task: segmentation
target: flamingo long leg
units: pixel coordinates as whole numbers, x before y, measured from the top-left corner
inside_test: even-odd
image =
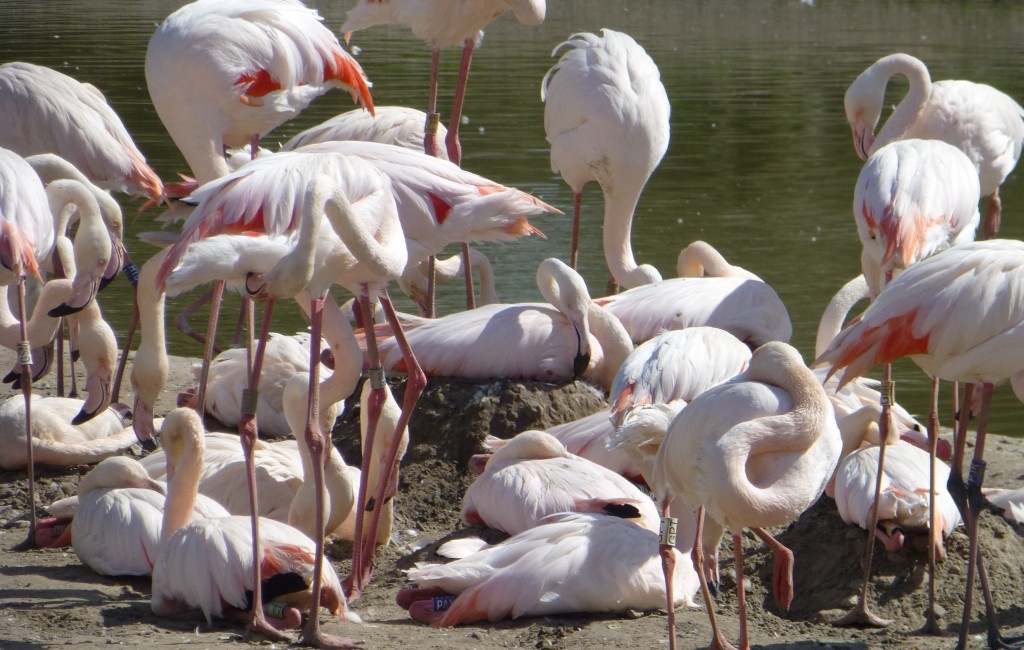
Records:
[[[928,558],[929,576],[928,594],[929,600],[925,623],[919,631],[924,634],[938,635],[941,631],[935,611],[935,566],[937,550],[936,541],[937,535],[936,488],[936,476],[935,467],[938,436],[938,409],[939,378],[933,378],[932,383],[930,407],[927,423],[927,428],[929,448],[929,529],[930,533],[929,538]]]
[[[662,500],[661,515],[661,537],[659,547],[659,553],[661,557],[666,591],[666,599],[667,625],[669,633],[669,650],[676,650],[676,632],[674,602],[674,577],[675,564],[674,541],[676,524],[677,520],[668,516],[670,501],[669,497]]]
[[[571,268],[577,269],[578,256],[579,240],[580,222],[582,205],[582,193],[576,192],[573,197],[573,215],[572,238],[571,261]]]
[[[205,401],[209,370],[214,353],[214,340],[219,318],[219,313],[225,285],[225,281],[217,281],[214,286],[211,300],[208,326],[201,371],[194,406],[201,418],[205,417]]]
[[[460,67],[460,71],[452,106],[448,132],[446,138],[446,144],[449,160],[457,165],[461,166],[461,144],[459,138],[459,130],[470,68],[475,45],[474,39],[470,38],[465,40]],[[469,271],[470,267],[470,250],[468,244],[462,243],[463,264],[467,296],[467,309],[475,309],[475,299],[472,275]]]
[[[372,570],[372,562],[381,515],[383,508],[379,506],[395,495],[386,493],[388,485],[397,486],[398,464],[397,452],[413,409],[426,385],[426,376],[415,357],[402,328],[395,309],[385,289],[381,289],[380,299],[385,315],[393,331],[396,343],[401,351],[407,368],[408,374],[401,413],[396,424],[394,436],[381,464],[381,470],[372,503],[375,504],[367,530],[363,532],[361,537],[357,535],[355,544],[362,544],[363,549],[360,568],[353,565],[353,572],[361,570],[363,578],[362,584],[369,580]],[[367,441],[363,458],[364,472],[368,471],[368,462],[372,449]],[[377,412],[373,420],[374,424],[379,418],[380,403],[373,406]]]
[[[25,404],[26,466],[28,483],[29,503],[29,528],[27,538],[15,547],[15,550],[26,550],[35,546],[35,535],[37,525],[35,507],[34,466],[31,415],[32,374],[31,351],[27,333],[25,299],[25,279],[23,275],[18,278],[17,288],[20,340],[18,346],[18,362],[21,367],[21,388]]]
[[[705,514],[705,506],[699,506],[697,516],[697,523],[693,548],[690,554],[699,579],[702,594],[712,630],[713,636],[709,649],[724,650],[736,650],[723,636],[718,625],[713,604],[713,598],[709,588],[705,571],[705,561],[702,542]]]
[[[747,623],[746,601],[744,585],[742,538],[741,534],[733,534],[734,565],[735,565],[737,596],[740,621],[739,644],[739,650],[750,650]]]
[[[886,394],[892,384],[891,364],[886,364],[884,368],[882,398],[882,411],[879,423],[879,433],[880,441],[874,500],[868,527],[862,585],[856,604],[848,614],[832,622],[835,626],[866,625],[877,627],[885,627],[893,622],[882,618],[871,612],[867,602],[867,598],[874,544],[874,534],[878,521],[878,505],[880,497],[886,447],[891,424],[891,397]]]
[[[133,308],[123,348],[122,348],[115,373],[112,391],[112,402],[118,402],[120,388],[127,362],[128,355],[138,327],[140,319],[137,301],[133,297]]]
[[[174,319],[175,326],[184,334],[206,347],[209,336],[205,337],[190,326],[189,322],[192,315],[203,305],[212,301],[215,294],[215,288],[212,288],[205,293],[178,314]],[[218,354],[222,351],[214,342],[213,351],[214,354]]]
[[[357,299],[357,313],[360,314],[366,336],[366,344],[368,363],[368,372],[371,389],[368,399],[366,434],[362,444],[362,457],[360,481],[357,503],[352,564],[351,573],[343,582],[346,594],[350,601],[358,598],[365,584],[369,581],[372,564],[365,561],[363,546],[360,541],[364,538],[365,517],[370,469],[370,460],[375,439],[377,425],[385,397],[384,391],[385,381],[374,330],[373,309],[367,295],[359,295]],[[370,565],[368,569],[363,568],[366,564]]]

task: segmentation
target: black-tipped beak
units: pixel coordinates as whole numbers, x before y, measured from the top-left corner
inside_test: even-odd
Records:
[[[87,305],[75,306],[64,303],[53,308],[47,312],[48,316],[56,318],[71,315],[77,313]]]
[[[578,378],[581,377],[588,367],[590,362],[590,355],[577,353],[573,361],[573,371],[574,377]]]

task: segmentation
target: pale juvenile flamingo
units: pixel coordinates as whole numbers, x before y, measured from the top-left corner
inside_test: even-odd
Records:
[[[150,575],[159,550],[166,491],[165,484],[150,477],[138,461],[127,457],[119,456],[103,460],[80,481],[73,519],[66,530],[71,539],[71,544],[79,560],[101,575]],[[193,507],[191,520],[230,516],[228,512],[214,500],[199,495]]]
[[[574,213],[571,266],[576,268],[582,190],[589,181],[596,181],[601,186],[605,203],[603,237],[605,258],[611,277],[610,282],[628,289],[663,279],[652,265],[638,266],[634,258],[630,238],[633,216],[643,188],[667,150],[670,130],[670,104],[656,64],[637,42],[623,33],[604,28],[601,35],[579,32],[553,50],[553,56],[565,47],[561,58],[547,73],[542,82],[542,99],[545,103],[545,133],[551,148],[551,167],[568,183],[574,194]]]
[[[873,366],[909,355],[932,378],[983,384],[983,396],[973,460],[966,488],[963,483],[962,467],[965,450],[967,409],[963,409],[956,437],[949,489],[959,506],[971,541],[964,612],[958,645],[961,650],[967,646],[975,569],[982,575],[990,646],[1003,646],[1006,642],[1000,637],[982,557],[978,552],[977,530],[982,498],[987,411],[993,385],[1009,379],[1018,398],[1024,400],[1024,360],[1021,356],[1021,324],[1024,320],[1024,310],[1018,297],[1024,278],[1024,244],[1018,241],[994,240],[961,244],[916,263],[888,284],[859,320],[842,331],[818,360],[833,365],[833,373],[844,367],[841,384],[868,371]]]
[[[924,63],[909,54],[897,53],[881,58],[866,69],[848,88],[844,101],[846,114],[852,130],[855,150],[863,161],[882,147],[896,140],[915,138],[941,140],[959,148],[970,158],[980,177],[981,195],[991,195],[984,219],[983,233],[986,238],[994,237],[998,231],[1001,213],[1000,186],[1016,165],[1024,145],[1024,109],[1013,98],[990,86],[963,80],[932,81]],[[889,79],[897,75],[903,75],[909,83],[908,91],[876,135],[875,130],[883,109],[886,87]]]
[[[538,524],[492,547],[473,539],[452,541],[438,549],[439,554],[460,558],[448,564],[424,564],[408,572],[408,578],[419,587],[400,590],[396,600],[414,619],[440,628],[477,621],[585,612],[615,612],[656,609],[666,604],[665,581],[658,562],[658,535],[628,520],[609,515],[588,513],[559,513],[548,516]],[[698,585],[691,564],[683,562],[674,577],[672,607],[691,605]],[[673,548],[672,552],[681,560],[681,554]]]
[[[906,139],[894,141],[872,153],[859,174],[854,195],[853,212],[862,246],[861,263],[870,294],[874,298],[894,276],[938,251],[973,240],[979,220],[979,177],[969,158],[958,148],[939,140]],[[891,623],[871,612],[867,604],[867,592],[874,544],[869,541],[865,551],[863,585],[856,604],[850,613],[834,622],[838,625],[862,624],[883,627]],[[886,364],[883,374],[882,388],[888,398],[883,401],[879,424],[881,440],[890,441],[892,380],[890,364]],[[937,383],[933,383],[933,396],[929,416],[929,444],[937,444]],[[876,498],[880,498],[881,481],[884,474],[885,444],[879,450],[876,477]],[[931,599],[925,630],[931,632],[938,630]],[[929,554],[929,565],[934,566],[934,549]]]
[[[25,405],[24,429],[26,441],[26,463],[29,487],[29,529],[27,539],[18,548],[26,548],[34,543],[36,526],[31,409],[32,346],[28,339],[27,323],[28,319],[25,297],[26,277],[30,275],[41,281],[39,265],[51,255],[54,247],[54,227],[44,187],[30,166],[16,153],[0,147],[0,262],[0,286],[16,285],[18,334],[16,371],[21,374],[20,384]]]
[[[838,461],[842,443],[830,402],[821,386],[795,349],[782,342],[770,342],[756,349],[745,372],[730,381],[710,389],[693,399],[674,419],[658,452],[650,482],[659,500],[678,498],[699,509],[698,530],[706,510],[709,517],[727,527],[733,534],[740,615],[740,648],[749,649],[743,581],[742,530],[750,527],[777,552],[773,584],[775,599],[784,608],[792,601],[792,553],[763,529],[791,522],[819,498]],[[700,544],[694,546],[694,558],[713,629],[712,647],[730,647],[718,630],[703,570]],[[670,576],[670,557],[665,572]]]
[[[559,441],[545,432],[532,430],[523,432],[510,439],[488,459],[484,470],[467,489],[463,500],[462,523],[482,525],[513,535],[536,525],[546,516],[560,512],[578,511],[615,513],[621,502],[639,511],[639,517],[634,517],[638,524],[656,532],[660,524],[659,513],[651,499],[628,480],[608,469],[569,453]]]
[[[627,333],[614,317],[593,304],[580,275],[557,259],[551,258],[540,263],[536,273],[538,288],[548,302],[484,306],[435,319],[407,318],[405,324],[409,343],[426,375],[482,379],[501,378],[564,382],[579,377],[607,391],[622,362],[633,348]],[[379,342],[381,361],[386,369],[405,370],[397,340],[386,339]],[[377,335],[389,333],[383,328],[378,328]]]
[[[935,527],[931,529],[929,516],[930,454],[910,443],[899,441],[887,447],[881,497],[875,505],[875,489],[879,450],[877,445],[861,447],[841,460],[837,469],[834,489],[830,494],[836,501],[838,511],[844,521],[867,529],[876,508],[878,522],[873,532],[889,552],[902,548],[908,533],[930,532],[938,560],[946,558],[942,542],[961,521],[959,510],[945,486],[949,476],[949,468],[937,458],[933,460],[937,479],[936,506],[938,510]]]
[[[235,611],[248,618],[244,610],[261,609],[275,601],[283,604],[283,612],[267,621],[286,627],[298,627],[301,622],[301,610],[308,610],[311,618],[318,618],[321,605],[336,615],[345,609],[345,601],[340,582],[333,568],[316,562],[316,543],[293,527],[268,519],[261,519],[262,538],[257,553],[253,553],[250,518],[234,516],[192,520],[203,453],[203,425],[194,409],[177,408],[165,418],[161,432],[171,468],[164,510],[160,545],[153,567],[151,608],[158,616],[186,617],[198,609],[209,623],[213,617],[231,616]],[[253,564],[262,564],[262,574],[270,581],[263,590],[258,590],[253,580]],[[355,648],[359,645],[347,640],[331,637],[337,647]],[[310,583],[323,583],[322,598]]]
[[[56,154],[68,161],[91,181],[107,189],[136,194],[144,194],[155,201],[163,195],[163,186],[157,175],[148,165],[117,115],[97,88],[49,68],[23,62],[0,64],[0,114],[4,115],[4,128],[0,130],[0,145],[25,157],[49,153]]]

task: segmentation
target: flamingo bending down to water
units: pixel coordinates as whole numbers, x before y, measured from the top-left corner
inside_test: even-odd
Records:
[[[983,233],[986,238],[994,237],[998,231],[1001,213],[1000,186],[1016,165],[1024,145],[1024,108],[1006,94],[990,86],[963,80],[932,81],[924,63],[909,54],[898,53],[883,57],[867,68],[848,88],[844,101],[846,114],[852,130],[855,150],[863,161],[892,141],[914,138],[942,140],[958,148],[968,156],[980,177],[981,195],[992,195],[985,214]],[[876,135],[875,129],[882,112],[886,87],[889,79],[897,75],[903,75],[909,82],[908,91]]]
[[[949,488],[960,509],[971,541],[963,622],[958,648],[966,648],[975,570],[984,571],[982,557],[978,552],[977,533],[982,495],[987,411],[993,385],[1009,379],[1018,398],[1024,400],[1024,359],[1020,341],[1024,316],[1024,302],[1019,299],[1024,280],[1024,243],[1010,240],[992,240],[955,246],[916,263],[893,280],[857,321],[843,330],[817,360],[832,364],[832,373],[844,368],[841,384],[868,371],[871,367],[909,355],[932,378],[983,384],[983,398],[973,459],[967,485],[963,486],[962,470],[966,441],[966,408],[958,425]],[[988,589],[984,590],[991,643],[999,642],[998,627]]]
[[[491,547],[476,539],[450,541],[437,552],[459,559],[448,564],[423,564],[410,571],[407,577],[419,587],[400,590],[396,600],[416,620],[440,627],[490,620],[582,612],[621,612],[629,609],[650,610],[666,604],[665,582],[658,563],[658,535],[628,520],[609,515],[588,513],[556,513],[549,516],[536,525]],[[691,604],[698,585],[691,566],[683,562],[674,577],[672,607]]]
[[[320,604],[336,615],[344,610],[345,602],[340,583],[332,567],[315,564],[316,544],[293,527],[268,519],[261,519],[261,542],[256,555],[252,551],[250,518],[234,516],[192,520],[203,453],[203,425],[194,409],[177,408],[165,418],[161,431],[171,470],[163,516],[161,540],[152,573],[152,609],[157,615],[169,617],[188,616],[191,611],[200,610],[209,623],[214,616],[221,617],[237,610],[260,608],[275,600],[288,604],[278,624],[297,628],[301,621],[301,610],[309,610],[312,617],[318,617]],[[262,597],[257,601],[252,567],[255,563],[262,565],[264,581]],[[320,571],[323,599],[310,587],[315,571]],[[356,644],[348,642],[341,646],[355,648]]]
[[[776,601],[787,608],[792,599],[792,554],[763,529],[791,522],[819,498],[836,465],[843,445],[832,408],[822,386],[804,364],[796,350],[783,342],[772,342],[755,349],[747,370],[732,380],[703,392],[687,405],[673,421],[658,452],[650,482],[660,500],[678,498],[699,509],[698,530],[705,510],[710,518],[726,526],[733,533],[740,612],[740,648],[749,648],[742,571],[742,529],[750,527],[777,551],[773,585]],[[715,621],[702,567],[701,546],[695,545],[695,562],[713,627],[713,647],[722,647],[723,639]]]
[[[632,348],[628,335],[616,319],[592,303],[581,276],[559,260],[550,257],[537,267],[537,285],[548,302],[484,306],[435,319],[406,320],[407,338],[423,370],[429,375],[480,379],[499,378],[565,381],[579,377],[607,391],[617,370]],[[387,339],[380,342],[381,361],[387,369],[405,370],[396,341]]]
[[[98,89],[49,68],[23,62],[0,64],[0,115],[4,116],[0,136],[0,145],[26,157],[38,154],[56,154],[68,161],[91,181],[105,188],[133,194],[143,193],[155,202],[163,195],[163,186],[157,175],[148,165],[119,118]]]
[[[621,499],[640,512],[637,524],[656,532],[660,524],[658,512],[650,498],[629,481],[612,471],[569,453],[558,440],[543,431],[526,431],[510,439],[488,459],[484,470],[467,489],[463,500],[462,519],[465,524],[479,524],[511,534],[516,534],[534,526],[550,514],[572,511],[599,511],[606,506],[615,507]]]
[[[554,49],[553,56],[565,47],[562,58],[547,72],[542,83],[542,99],[545,103],[545,133],[551,148],[551,169],[560,173],[574,193],[574,215],[571,266],[576,267],[582,189],[588,181],[597,181],[604,194],[605,207],[603,231],[604,251],[612,283],[631,288],[663,279],[652,265],[637,266],[630,242],[631,225],[642,190],[667,150],[670,130],[670,104],[656,64],[640,45],[625,33],[604,29],[601,36],[589,33],[577,33]]]

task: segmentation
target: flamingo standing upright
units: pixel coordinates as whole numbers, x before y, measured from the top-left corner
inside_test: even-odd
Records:
[[[974,455],[966,487],[961,475],[966,443],[966,408],[957,429],[949,488],[960,508],[971,541],[963,619],[957,648],[961,650],[967,646],[975,569],[982,575],[990,645],[1003,648],[981,556],[978,551],[978,519],[981,511],[987,413],[993,385],[1009,379],[1018,398],[1024,400],[1024,358],[1021,354],[1021,336],[1024,311],[1020,288],[1024,285],[1024,243],[1008,240],[990,240],[951,247],[910,267],[886,286],[857,322],[842,331],[818,360],[832,365],[832,373],[845,367],[840,384],[868,371],[871,367],[909,355],[932,378],[983,384],[982,406],[977,429]]]
[[[18,369],[21,374],[21,387],[25,403],[26,464],[29,484],[29,529],[27,539],[18,548],[27,548],[34,543],[36,528],[33,453],[30,398],[32,369],[31,346],[28,340],[25,288],[26,277],[30,275],[41,280],[39,268],[41,262],[51,254],[54,246],[54,227],[44,187],[32,168],[16,153],[0,147],[0,259],[3,263],[0,269],[0,284],[17,286],[17,295],[19,332],[18,341]]]
[[[437,93],[440,49],[461,44],[463,52],[459,75],[454,95],[448,129],[444,136],[448,161],[461,165],[461,147],[459,132],[472,55],[483,35],[482,28],[509,10],[522,25],[535,26],[543,22],[546,12],[546,0],[453,0],[445,4],[443,11],[438,11],[437,5],[427,0],[359,0],[348,13],[341,29],[346,33],[382,24],[401,24],[409,26],[415,35],[426,41],[432,48],[432,60],[423,148],[428,155],[437,156],[439,149],[436,139],[439,135],[440,117],[437,107]],[[476,307],[471,277],[466,275],[467,308]],[[468,267],[470,262],[468,245],[463,243],[464,264]],[[433,315],[433,283],[428,300]]]
[[[875,297],[894,276],[938,251],[973,240],[979,221],[979,177],[969,158],[958,148],[939,140],[906,139],[894,141],[873,153],[860,172],[854,195],[853,212],[862,246],[861,265],[871,296]],[[849,614],[835,621],[836,625],[863,624],[886,627],[890,622],[873,614],[866,603],[873,544],[868,542],[865,553],[863,585],[856,604]],[[883,372],[882,392],[888,396],[882,403],[879,425],[881,440],[890,441],[890,419],[892,386],[891,367],[888,363]],[[937,384],[933,384],[933,394],[929,417],[929,445],[937,444]],[[884,443],[879,449],[876,479],[876,499],[880,498],[881,482],[884,475],[885,447]],[[935,630],[934,598],[930,598],[927,629]],[[929,552],[929,566],[934,566],[935,546]]]
[[[980,177],[981,195],[991,195],[984,219],[983,234],[988,239],[998,233],[1001,211],[998,189],[1017,164],[1024,146],[1024,109],[1012,98],[991,86],[963,80],[932,81],[924,63],[909,54],[897,53],[879,59],[858,76],[848,89],[844,101],[846,114],[852,130],[855,150],[863,161],[884,146],[896,140],[915,138],[941,140],[959,148],[970,158]],[[889,79],[897,75],[905,76],[910,88],[876,135],[875,130],[883,108],[886,87]]]
[[[636,265],[630,239],[633,216],[643,188],[667,150],[670,130],[670,104],[656,64],[640,45],[623,33],[604,28],[601,35],[580,32],[555,48],[553,55],[566,48],[561,58],[546,74],[542,83],[542,99],[545,103],[545,131],[551,147],[551,169],[560,173],[574,193],[574,215],[571,267],[576,268],[582,189],[588,181],[597,181],[603,191],[605,204],[603,235],[605,257],[611,276],[610,285],[618,284],[627,289],[663,279],[653,265]]]
[[[706,510],[708,516],[732,530],[740,614],[740,649],[749,650],[742,570],[742,528],[751,528],[777,551],[773,585],[776,601],[787,608],[792,599],[792,553],[769,535],[763,528],[785,524],[795,519],[821,496],[839,458],[842,442],[830,403],[821,385],[793,347],[781,342],[769,342],[754,351],[747,370],[730,381],[705,391],[688,404],[671,423],[655,462],[651,484],[660,499],[678,498],[698,508],[698,532]],[[713,629],[712,648],[730,647],[717,628],[707,587],[700,544],[694,544],[694,558]]]

